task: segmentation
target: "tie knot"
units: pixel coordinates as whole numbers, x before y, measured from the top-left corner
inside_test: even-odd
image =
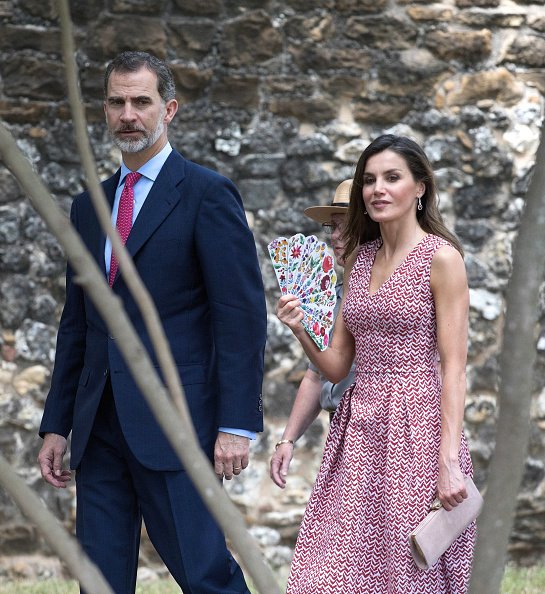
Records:
[[[136,182],[140,179],[141,175],[140,173],[136,172],[131,172],[129,173],[128,173],[125,179],[125,187],[128,188],[132,188]]]

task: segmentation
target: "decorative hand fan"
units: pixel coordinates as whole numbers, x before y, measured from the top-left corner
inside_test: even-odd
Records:
[[[304,315],[302,322],[305,329],[320,349],[324,350],[329,344],[329,336],[333,323],[333,312],[336,301],[335,287],[337,279],[334,267],[334,260],[326,244],[319,241],[314,235],[307,237],[299,233],[289,238],[279,237],[270,242],[268,247],[273,266],[282,294],[291,294],[299,298]]]
[[[288,241],[285,237],[279,237],[270,242],[268,245],[269,254],[273,264],[273,266],[282,294],[286,294],[288,257],[287,255]]]

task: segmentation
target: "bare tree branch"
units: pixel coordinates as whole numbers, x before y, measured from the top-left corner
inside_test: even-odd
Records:
[[[532,389],[532,375],[536,354],[536,331],[540,285],[543,280],[545,260],[545,125],[544,121],[532,179],[526,197],[526,204],[515,243],[512,272],[506,297],[506,310],[500,366],[500,412],[497,426],[495,450],[490,464],[484,510],[479,522],[479,533],[470,592],[474,594],[497,594],[500,590],[519,487],[521,482],[528,443]]]
[[[0,455],[0,483],[25,515],[38,526],[44,537],[50,546],[64,562],[72,573],[86,590],[95,594],[115,594],[104,578],[102,574],[84,553],[78,541],[68,533],[53,514],[45,507],[40,499],[14,471],[4,457]]]

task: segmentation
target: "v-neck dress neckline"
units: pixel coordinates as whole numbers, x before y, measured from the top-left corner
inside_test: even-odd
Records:
[[[381,292],[386,285],[386,288],[393,279],[400,273],[410,264],[411,259],[430,235],[427,234],[423,237],[422,237],[395,268],[385,281],[380,285],[376,291],[371,292],[371,285],[372,271],[378,251],[383,244],[382,238],[377,239],[372,258],[372,262],[369,268],[368,276],[366,284],[367,292],[368,297],[372,298]]]

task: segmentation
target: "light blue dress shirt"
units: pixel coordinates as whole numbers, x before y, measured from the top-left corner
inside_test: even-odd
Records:
[[[132,222],[134,223],[159,173],[172,150],[171,144],[167,142],[164,148],[156,155],[137,170],[142,176],[134,186],[134,205]],[[115,197],[111,215],[112,224],[115,229],[120,198],[125,182],[126,175],[132,171],[122,162],[119,183],[115,193]],[[247,437],[252,440],[256,438],[255,432],[239,429],[219,427],[219,431]],[[106,240],[104,256],[107,276],[109,275],[112,247],[111,239],[107,236]]]

